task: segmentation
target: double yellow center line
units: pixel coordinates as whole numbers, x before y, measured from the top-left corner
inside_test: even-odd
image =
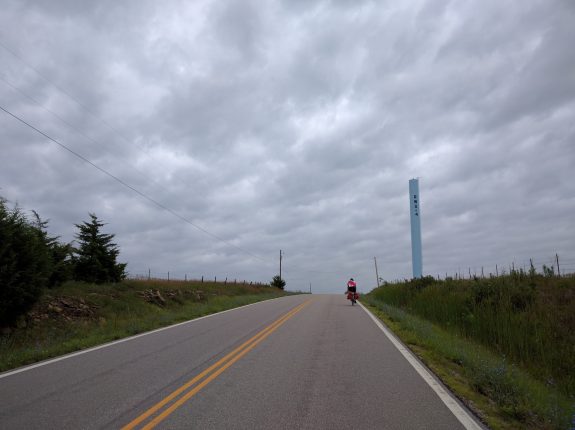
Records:
[[[310,299],[294,308],[265,328],[221,359],[173,392],[122,428],[122,430],[131,430],[142,424],[142,430],[152,429],[176,410],[208,384],[241,358],[266,338],[288,320],[310,303]],[[143,424],[147,419],[154,416],[147,424]]]

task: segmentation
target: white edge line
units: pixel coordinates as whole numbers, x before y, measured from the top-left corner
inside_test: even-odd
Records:
[[[59,357],[42,361],[38,363],[26,366],[13,370],[0,373],[0,379],[16,374],[37,368],[80,355],[126,342],[145,336],[183,325],[191,323],[207,318],[233,311],[265,302],[280,299],[287,296],[282,296],[253,303],[207,315],[179,323],[135,335],[129,337],[106,343],[93,347],[75,352],[63,355]]]
[[[363,309],[387,337],[424,380],[430,386],[443,402],[467,430],[481,430],[483,429],[457,401],[449,394],[445,390],[442,385],[439,384],[435,378],[419,361],[410,350],[391,333],[389,329],[384,326],[382,322],[378,319],[362,304],[358,302]]]

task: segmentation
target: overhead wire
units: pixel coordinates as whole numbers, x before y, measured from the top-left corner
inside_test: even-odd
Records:
[[[44,110],[48,112],[63,123],[80,136],[92,143],[97,145],[101,148],[102,147],[101,143],[85,134],[65,119],[50,109],[42,105],[42,103],[19,88],[10,82],[0,73],[0,80],[4,82],[8,86],[37,105]],[[151,181],[153,185],[157,186],[166,192],[170,193],[170,190],[169,190],[157,181],[149,177],[139,169],[130,164],[120,160],[124,165],[132,169],[145,179]]]
[[[141,145],[130,140],[108,122],[94,113],[91,109],[63,88],[42,74],[39,70],[24,59],[0,40],[0,46],[25,65],[32,70],[45,81],[78,105],[83,110],[89,114],[93,118],[101,123],[122,140],[131,146],[134,145],[138,147],[138,150],[149,156],[150,154],[148,150]],[[171,175],[178,180],[185,185],[185,182],[176,174]],[[131,166],[136,170],[138,169]],[[157,181],[151,180],[156,183]]]
[[[65,145],[35,127],[16,115],[4,108],[0,106],[1,109],[13,117],[63,148],[82,160],[86,162],[128,188],[142,197],[213,238],[241,251],[248,255],[264,262],[269,261],[212,233],[191,221],[170,208],[159,202],[145,193],[140,191],[105,169],[97,165]],[[14,51],[7,46],[0,39],[0,45],[7,51],[22,62],[39,76],[59,91],[64,94],[94,118],[99,121],[107,127],[124,141],[130,143],[130,141],[117,130],[107,122],[93,113],[87,106],[64,89],[47,78],[36,68],[30,64]],[[68,122],[52,111],[44,107],[36,100],[6,80],[0,77],[5,83],[52,114],[83,137],[92,142],[97,144],[99,143],[78,130]],[[164,187],[132,166],[131,167],[144,177],[164,189]],[[148,151],[140,147],[142,151],[149,155]],[[183,182],[179,177],[178,179]]]
[[[197,229],[209,236],[254,258],[264,262],[269,263],[270,261],[261,257],[214,234],[202,227],[196,224],[172,209],[159,202],[145,193],[139,190],[80,154],[34,126],[12,112],[0,105],[0,109],[15,119],[56,144],[73,155],[100,171],[125,187],[129,189],[150,202]]]
[[[138,190],[113,174],[97,165],[75,151],[43,132],[4,108],[0,108],[4,111],[23,123],[73,154],[122,184],[163,209],[168,211],[197,228],[206,233],[205,229],[192,223],[171,209],[160,203],[146,194]],[[17,87],[6,79],[0,73],[0,80],[13,89],[55,117],[79,135],[92,143],[99,145],[99,142],[88,136],[79,130],[66,120],[51,110],[43,106],[40,102]],[[325,275],[347,276],[348,273],[307,269],[296,269],[292,272],[299,273],[305,273]],[[169,192],[166,188],[152,179],[148,178],[145,174],[134,167],[130,166],[143,177],[150,180],[163,189]],[[218,240],[225,240],[208,232],[207,233]],[[257,258],[263,261],[269,261],[257,256]],[[248,254],[255,258],[254,255],[248,251]],[[231,245],[227,240],[226,244]]]
[[[55,88],[60,92],[64,94],[73,101],[85,111],[94,118],[103,124],[120,137],[124,140],[129,143],[130,141],[117,130],[106,121],[93,113],[91,109],[67,91],[42,74],[39,70],[25,60],[13,50],[7,46],[0,40],[0,46],[23,63],[32,70],[40,77]]]
[[[121,184],[157,206],[169,212],[173,215],[203,232],[211,237],[237,249],[253,257],[262,261],[269,262],[269,261],[249,251],[235,245],[195,224],[186,218],[151,197],[145,193],[140,191],[105,169],[97,165],[65,145],[28,123],[26,121],[0,106],[0,109],[55,143],[90,165],[112,178]],[[106,121],[93,113],[91,109],[67,91],[46,77],[35,67],[25,60],[13,50],[0,40],[0,46],[36,73],[41,78],[78,105],[82,109],[95,119],[103,124],[121,139],[131,145],[134,143],[127,138]],[[38,101],[0,76],[0,79],[9,86],[53,115],[81,136],[93,143],[100,145],[100,143],[86,135],[60,116],[44,106]],[[335,275],[348,276],[340,272],[326,271],[306,269],[297,269],[292,272],[299,273],[307,273],[329,275]],[[128,164],[133,169],[146,179],[150,180],[156,185],[166,190],[163,186],[134,167]],[[140,145],[136,144],[141,151],[149,155],[148,151]],[[176,174],[175,178],[183,182]]]

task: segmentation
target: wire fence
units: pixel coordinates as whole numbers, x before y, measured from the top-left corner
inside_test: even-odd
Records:
[[[221,277],[215,276],[211,277],[187,275],[187,273],[169,272],[171,271],[163,272],[152,272],[150,268],[148,271],[143,271],[129,272],[127,276],[128,279],[137,280],[152,280],[163,281],[186,282],[208,283],[208,282],[228,284],[241,285],[266,286],[270,284],[257,281],[252,281],[244,279],[233,278],[225,276]]]
[[[552,277],[571,277],[575,276],[575,259],[571,258],[563,259],[557,253],[554,256],[546,258],[545,257],[536,259],[531,258],[512,261],[509,263],[492,263],[488,265],[460,267],[435,274],[430,273],[428,274],[437,278],[435,279],[445,279],[449,278],[456,279],[465,279],[494,277],[503,276],[516,273],[537,274]]]
[[[440,280],[451,279],[467,279],[495,277],[509,275],[514,273],[535,274],[551,277],[575,277],[575,258],[561,258],[557,253],[553,257],[533,259],[523,259],[509,263],[493,263],[477,266],[459,267],[442,272],[431,273],[427,271],[428,275]],[[151,280],[195,282],[203,283],[208,282],[247,285],[266,286],[270,283],[258,281],[252,281],[240,278],[234,278],[227,276],[201,276],[178,272],[162,271],[158,272],[149,270],[129,271],[127,278],[135,280]],[[380,278],[381,283],[385,282],[384,278]]]

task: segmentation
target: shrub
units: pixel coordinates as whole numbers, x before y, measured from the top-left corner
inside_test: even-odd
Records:
[[[274,276],[271,283],[269,284],[273,287],[276,287],[282,290],[284,290],[286,283],[279,275],[275,275],[277,276]]]
[[[436,282],[433,276],[428,275],[420,278],[415,278],[411,279],[410,284],[410,285],[416,289],[423,289],[429,286],[434,284]]]

